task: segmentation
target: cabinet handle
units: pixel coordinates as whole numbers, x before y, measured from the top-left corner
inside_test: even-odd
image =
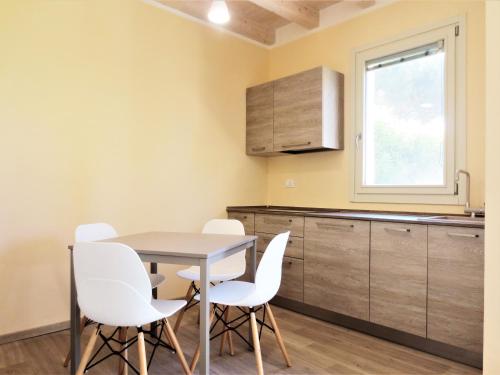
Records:
[[[264,219],[264,222],[268,224],[289,225],[287,224],[293,222],[293,220],[292,219],[288,219],[288,223],[285,221],[287,220],[273,219],[268,218]]]
[[[292,265],[293,263],[293,262],[289,260],[285,260],[284,259],[283,264],[288,265]]]
[[[292,244],[293,242],[294,241],[290,240],[289,239],[288,244]]]
[[[344,228],[342,229],[350,228],[354,228],[354,225],[352,224],[342,224],[324,223],[316,223],[317,227],[320,228],[333,228],[331,229],[338,228]]]
[[[403,232],[407,232],[407,233],[411,232],[411,229],[409,228],[391,228],[388,227],[384,228],[386,231]]]
[[[309,142],[304,143],[292,144],[283,145],[280,147],[285,148],[291,148],[296,147],[307,146],[311,144],[310,140]]]
[[[448,235],[453,237],[457,237],[474,238],[479,238],[479,234],[460,233],[449,232],[448,231]]]
[[[264,151],[266,148],[266,146],[261,146],[263,147],[252,147],[251,150],[255,152],[262,151]]]

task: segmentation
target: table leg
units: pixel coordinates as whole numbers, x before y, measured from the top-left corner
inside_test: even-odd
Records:
[[[200,311],[200,345],[201,349],[200,364],[200,374],[208,375],[210,371],[209,365],[210,359],[210,332],[209,308],[210,304],[209,295],[209,265],[207,259],[200,259]]]
[[[252,247],[250,249],[250,282],[255,282],[256,271],[257,265],[257,240],[254,240],[253,243]],[[249,323],[248,332],[248,342],[252,343],[253,341],[253,337],[251,325]],[[253,348],[249,346],[249,350],[252,352]]]
[[[80,361],[80,311],[77,300],[76,287],[75,283],[74,274],[73,252],[71,250],[70,261],[70,301],[71,306],[70,319],[70,339],[71,357],[70,374],[74,375],[78,368]]]
[[[255,278],[257,265],[257,242],[255,239],[251,248],[250,265],[250,280],[251,282],[255,282]]]
[[[157,337],[157,324],[156,322],[152,322],[150,325],[150,329],[153,336],[156,337]],[[157,263],[151,262],[150,265],[150,273],[152,274],[156,274],[157,272]],[[157,288],[154,288],[152,291],[152,297],[153,299],[157,299],[158,297],[158,292]]]

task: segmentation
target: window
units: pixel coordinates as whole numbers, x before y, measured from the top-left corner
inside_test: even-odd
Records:
[[[355,65],[354,158],[353,201],[378,202],[459,204],[459,196],[455,194],[456,190],[454,176],[456,169],[464,167],[465,156],[463,94],[463,48],[460,44],[460,25],[458,21],[360,51],[355,52]]]

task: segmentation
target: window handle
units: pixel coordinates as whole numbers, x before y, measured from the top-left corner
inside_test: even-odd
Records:
[[[355,140],[356,148],[357,149],[359,148],[359,144],[362,140],[362,133],[358,133],[356,136]]]

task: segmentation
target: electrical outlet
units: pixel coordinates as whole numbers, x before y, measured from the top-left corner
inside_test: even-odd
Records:
[[[288,188],[295,188],[296,186],[295,180],[293,179],[289,179],[285,180],[285,187]]]

